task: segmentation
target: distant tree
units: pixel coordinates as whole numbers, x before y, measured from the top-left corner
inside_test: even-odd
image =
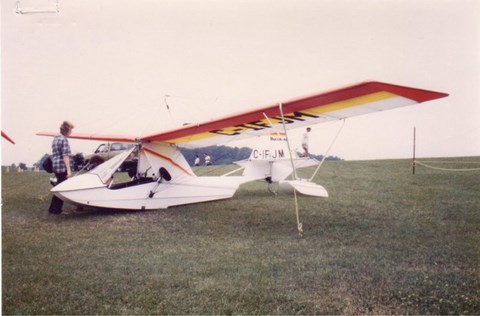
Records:
[[[328,157],[324,160],[332,161],[339,160],[343,160],[342,158],[335,156],[326,156]],[[322,155],[317,155],[313,154],[309,156],[312,158],[314,158],[320,161],[322,160],[324,156]]]
[[[22,170],[27,170],[28,169],[26,164],[24,163],[19,163],[19,168]]]
[[[15,163],[12,163],[11,166],[11,170],[15,170],[17,167]]]
[[[193,166],[196,154],[203,159],[204,153],[208,153],[211,157],[212,164],[217,165],[226,165],[231,163],[249,158],[252,151],[252,149],[247,147],[237,148],[239,147],[219,146],[210,146],[206,147],[200,148],[194,150],[190,149],[182,149],[181,151],[184,156],[189,164]],[[341,158],[334,156],[328,156],[325,160],[342,160]],[[310,157],[319,160],[319,161],[323,159],[323,155],[310,155]],[[201,161],[202,166],[204,161]],[[302,153],[297,153],[300,155]]]
[[[225,165],[233,163],[235,161],[246,159],[249,157],[252,150],[251,148],[241,147],[243,148],[224,146],[210,146],[206,147],[191,150],[193,149],[182,149],[181,151],[187,161],[190,165],[194,165],[195,156],[198,155],[202,160],[204,153],[208,153],[211,157],[212,164],[217,165]],[[200,162],[203,164],[203,161]]]

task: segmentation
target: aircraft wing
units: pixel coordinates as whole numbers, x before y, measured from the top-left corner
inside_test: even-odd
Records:
[[[93,134],[89,134],[73,133],[67,137],[75,139],[91,140],[95,140],[113,142],[132,143],[136,143],[140,140],[137,137],[124,135],[109,135]],[[40,132],[35,135],[42,136],[50,136],[55,137],[53,136],[59,135],[59,133],[51,132]]]
[[[377,82],[365,82],[336,90],[283,102],[282,107],[287,130],[351,117],[366,114],[388,110],[432,100],[448,96],[449,94]],[[173,130],[143,137],[139,140],[145,141],[174,143],[184,148],[195,148],[226,143],[230,141],[243,139],[268,133],[283,131],[283,127],[279,103],[241,113],[238,113],[199,124],[192,124]]]
[[[15,144],[15,143],[7,134],[2,131],[1,132],[1,136],[13,144]]]
[[[358,84],[335,90],[283,102],[281,104],[287,129],[292,129],[372,113],[416,104],[448,96],[448,94],[444,93],[372,81]],[[125,142],[161,142],[172,143],[185,148],[196,148],[222,144],[268,133],[283,132],[282,116],[279,103],[239,113],[196,124],[192,124],[168,131],[142,137],[89,134],[81,134],[73,133],[68,137],[72,138],[94,140]],[[36,134],[43,136],[55,136],[57,133],[44,132]]]

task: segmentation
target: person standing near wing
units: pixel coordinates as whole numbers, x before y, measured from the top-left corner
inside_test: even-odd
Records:
[[[205,166],[210,166],[211,164],[211,158],[209,154],[207,153],[205,153],[204,156],[205,162]]]
[[[303,158],[304,157],[309,157],[309,149],[308,145],[309,141],[309,135],[308,135],[311,130],[311,128],[309,127],[307,127],[306,131],[303,135],[302,142],[302,147],[304,150]]]
[[[196,155],[194,162],[194,166],[200,166],[200,159],[198,155]]]
[[[71,176],[71,170],[70,159],[71,151],[67,137],[70,135],[74,125],[68,121],[64,121],[60,127],[60,135],[55,136],[52,143],[52,168],[55,175],[57,179],[56,185],[64,181]],[[63,212],[63,201],[55,195],[52,198],[51,203],[49,208],[49,212],[53,214],[59,214]]]

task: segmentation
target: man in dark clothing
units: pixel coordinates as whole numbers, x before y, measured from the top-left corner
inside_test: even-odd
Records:
[[[52,161],[53,171],[57,179],[57,185],[64,181],[71,176],[71,169],[70,160],[71,150],[67,138],[70,134],[74,126],[70,122],[66,121],[61,124],[60,130],[60,135],[55,136],[52,145]],[[63,212],[63,201],[55,195],[52,198],[50,207],[49,208],[49,212],[53,214],[59,214]]]

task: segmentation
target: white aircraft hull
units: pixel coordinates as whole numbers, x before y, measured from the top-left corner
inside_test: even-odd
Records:
[[[52,190],[57,196],[63,200],[74,204],[94,207],[137,210],[144,210],[163,209],[173,206],[231,198],[239,187],[246,180],[242,177],[193,177],[181,183],[163,183],[151,182],[144,184],[131,185],[123,188],[109,188],[105,185],[101,187],[96,187],[80,190],[66,190],[59,185]]]
[[[270,177],[272,181],[278,181],[287,177],[293,170],[290,159],[277,159],[272,161],[261,159],[244,161],[245,173],[241,176],[199,177],[195,175],[186,161],[177,148],[166,144],[158,143],[156,144],[144,144],[139,154],[139,160],[137,169],[136,180],[123,183],[115,183],[113,175],[125,159],[133,152],[134,148],[110,159],[87,173],[73,177],[54,187],[51,191],[61,199],[73,204],[93,207],[135,210],[145,210],[162,209],[174,206],[231,198],[242,183]],[[293,162],[302,167],[312,165],[317,163],[314,159],[295,158]],[[308,190],[314,192],[318,195],[318,188],[308,188]],[[307,190],[296,188],[300,192]]]
[[[230,177],[199,177],[195,176],[185,160],[176,148],[163,144],[149,144],[144,146],[139,155],[139,166],[137,172],[137,179],[127,182],[115,183],[113,175],[121,164],[131,153],[134,149],[116,156],[105,162],[87,173],[70,178],[56,186],[50,191],[63,200],[78,205],[106,208],[137,210],[147,210],[167,208],[173,206],[224,199],[231,198],[241,184],[247,181],[245,177],[234,176]]]

